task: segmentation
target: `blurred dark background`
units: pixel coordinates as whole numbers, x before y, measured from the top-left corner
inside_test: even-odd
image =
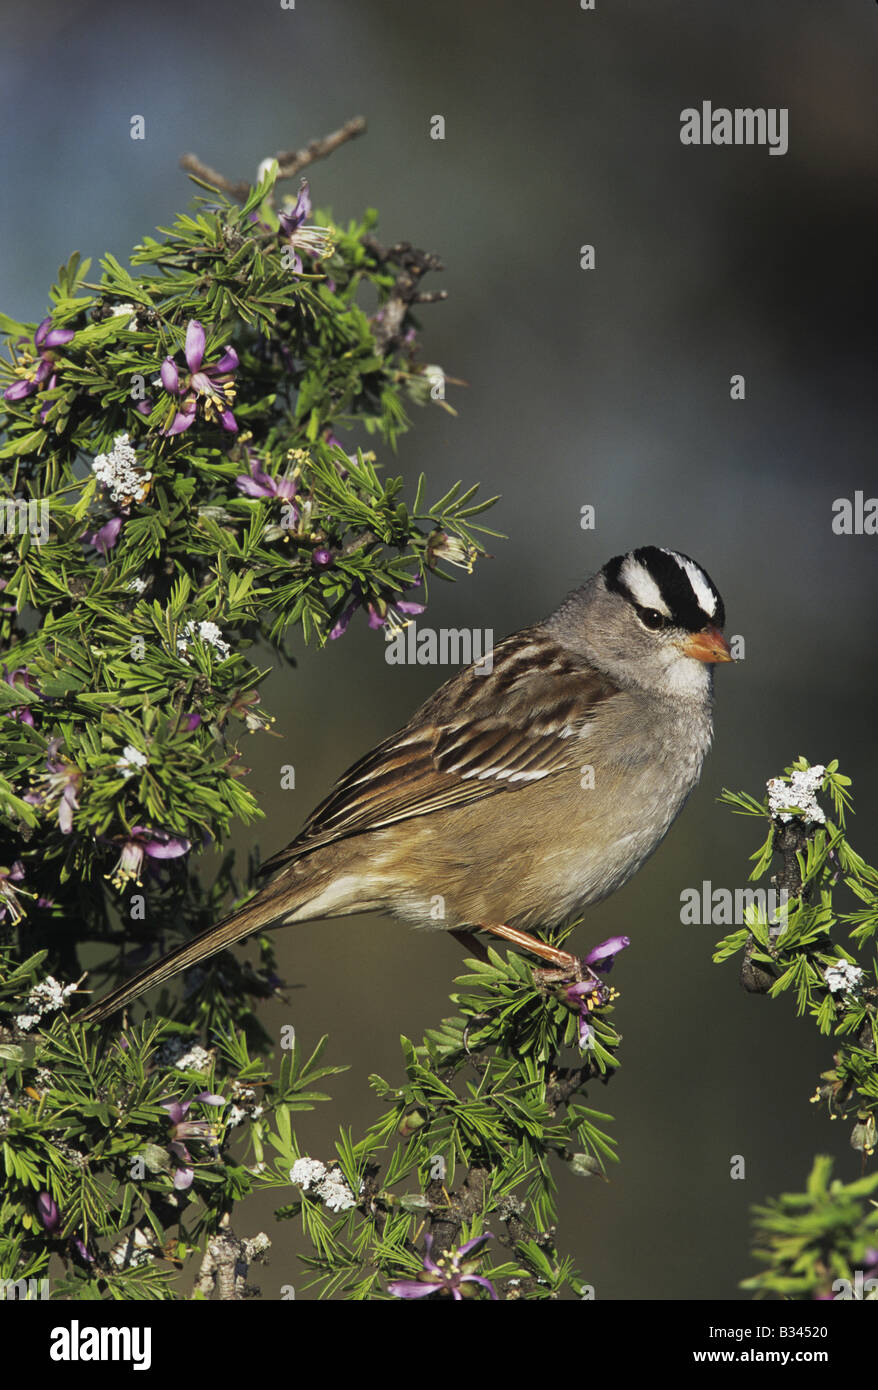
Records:
[[[716,805],[723,785],[755,792],[801,752],[813,762],[838,758],[855,783],[854,844],[874,863],[878,826],[874,713],[875,538],[832,534],[832,500],[878,490],[873,459],[878,7],[870,0],[771,0],[763,5],[626,3],[582,11],[576,0],[297,2],[128,6],[6,0],[0,25],[3,198],[0,208],[0,305],[12,315],[39,321],[49,280],[71,250],[118,255],[185,206],[192,190],[176,163],[189,149],[232,177],[250,176],[263,156],[303,144],[362,112],[369,133],[309,171],[314,200],[343,220],[374,204],[385,240],[406,239],[444,256],[449,302],[423,309],[424,357],[469,384],[451,395],[459,417],[424,409],[385,467],[428,476],[434,496],[458,476],[504,495],[488,522],[509,535],[471,577],[432,590],[430,625],[492,627],[497,636],[539,618],[610,555],[645,542],[680,548],[704,564],[725,596],[729,633],[745,636],[746,661],[718,673],[716,743],[699,789],[658,856],[614,899],[594,910],[575,940],[583,947],[622,931],[634,943],[616,967],[623,1067],[607,1091],[593,1087],[591,1103],[614,1114],[622,1161],[607,1184],[559,1173],[561,1250],[571,1250],[600,1298],[733,1299],[748,1272],[748,1207],[772,1193],[802,1186],[815,1151],[833,1152],[846,1181],[861,1171],[844,1129],[807,1102],[832,1049],[785,999],[774,1003],[742,993],[735,964],[710,964],[721,928],[681,926],[678,901],[685,886],[742,886],[760,827]],[[416,1037],[442,1017],[462,956],[452,939],[418,936],[387,920],[365,917],[301,927],[278,938],[290,1003],[265,1010],[270,1029],[292,1021],[304,1046],[331,1032],[331,1060],[354,1067],[331,1087],[334,1100],[298,1124],[305,1151],[328,1158],[339,1121],[359,1132],[375,1115],[367,1075],[399,1076],[398,1034]],[[448,672],[386,665],[381,638],[356,621],[343,639],[269,679],[263,693],[285,741],[253,737],[246,748],[268,819],[236,842],[270,853],[285,843],[335,775],[374,741],[394,730]],[[680,145],[680,110],[701,104],[789,108],[789,151]],[[290,1282],[307,1298],[291,1227],[279,1226],[262,1296]],[[271,1201],[249,1208],[247,1232],[270,1222]],[[297,790],[279,790],[279,766],[296,764]],[[729,400],[731,374],[745,374],[746,401]],[[131,115],[146,116],[146,141],[129,140]],[[579,269],[581,244],[595,244],[596,270]],[[446,141],[429,139],[431,115],[446,116]],[[596,506],[596,531],[579,529],[582,504]],[[745,1156],[746,1181],[730,1181],[730,1157]]]

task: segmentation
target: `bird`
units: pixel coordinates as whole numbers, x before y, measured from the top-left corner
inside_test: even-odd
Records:
[[[572,592],[549,617],[500,640],[489,655],[456,673],[416,710],[404,727],[381,742],[343,773],[294,839],[262,866],[275,876],[244,906],[131,978],[79,1015],[83,1022],[103,1022],[142,993],[260,929],[367,912],[386,912],[418,928],[450,930],[466,944],[485,931],[565,971],[576,971],[577,957],[533,935],[533,929],[554,927],[621,888],[659,846],[697,783],[713,736],[713,667],[735,659],[723,631],[726,613],[719,592],[704,568],[682,552],[648,544],[613,557]]]

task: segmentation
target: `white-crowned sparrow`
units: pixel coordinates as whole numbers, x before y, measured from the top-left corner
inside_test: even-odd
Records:
[[[489,675],[470,665],[441,687],[400,731],[377,746],[343,775],[294,840],[263,866],[278,875],[242,909],[134,977],[83,1014],[86,1020],[102,1020],[145,990],[260,928],[369,911],[387,911],[420,928],[487,930],[566,968],[575,958],[527,934],[534,926],[551,926],[611,893],[630,878],[660,843],[696,783],[712,737],[712,663],[731,660],[721,597],[705,571],[686,555],[649,545],[613,559],[571,595],[551,617],[497,643]]]

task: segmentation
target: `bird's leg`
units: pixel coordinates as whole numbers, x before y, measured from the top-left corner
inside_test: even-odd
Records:
[[[580,980],[580,963],[578,958],[571,953],[552,946],[525,932],[502,924],[492,925],[480,923],[479,928],[502,938],[552,963],[561,973],[555,978],[569,978],[571,973]],[[540,975],[556,973],[540,971]]]
[[[488,955],[486,949],[473,932],[463,929],[450,931],[450,934],[459,942],[463,949],[470,952],[478,959],[484,962],[488,962]]]

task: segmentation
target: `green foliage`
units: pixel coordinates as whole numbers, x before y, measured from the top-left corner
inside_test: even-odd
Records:
[[[0,427],[4,473],[0,498],[0,662],[0,865],[1,907],[15,920],[25,913],[44,940],[72,917],[82,923],[81,937],[110,938],[150,855],[223,840],[235,823],[249,823],[262,814],[247,784],[240,737],[271,728],[256,691],[263,674],[247,653],[261,637],[283,655],[288,636],[323,643],[362,609],[374,625],[394,627],[397,601],[449,561],[470,566],[479,552],[474,488],[455,487],[431,508],[422,477],[408,506],[401,476],[382,477],[374,454],[342,449],[333,431],[360,425],[393,444],[407,423],[406,397],[425,370],[417,364],[417,322],[407,310],[400,342],[380,350],[380,320],[359,307],[364,293],[386,302],[396,281],[392,252],[381,260],[370,239],[374,213],[347,228],[313,227],[306,270],[295,270],[273,206],[274,169],[241,208],[215,192],[159,238],[146,238],[132,256],[133,274],[107,254],[99,282],[88,281],[89,263],[73,255],[50,292],[52,334],[3,318],[11,355]],[[150,893],[149,936],[209,922],[206,889],[167,858],[159,887]],[[132,451],[122,483],[96,468],[124,437]],[[204,326],[202,375],[184,354],[194,320]],[[180,395],[159,374],[172,361]],[[226,867],[222,887],[240,896]]]
[[[810,1015],[821,1034],[832,1035],[835,1042],[831,1068],[822,1073],[813,1101],[825,1104],[831,1117],[851,1120],[850,1143],[866,1164],[878,1145],[878,982],[875,958],[866,963],[838,940],[844,928],[857,949],[870,942],[878,929],[878,871],[865,862],[847,841],[846,816],[852,809],[849,778],[840,773],[835,760],[824,768],[820,793],[831,802],[832,814],[789,805],[780,817],[747,793],[724,792],[721,799],[737,813],[769,819],[768,837],[753,855],[752,880],[764,876],[777,852],[784,857],[782,882],[790,881],[790,898],[774,922],[755,906],[747,910],[745,926],[719,942],[714,959],[722,962],[746,948],[751,962],[768,970],[772,982],[767,992],[771,998],[794,991],[798,1015]],[[826,1292],[835,1278],[851,1280],[855,1269],[862,1271],[865,1245],[877,1246],[875,1201],[865,1201],[878,1191],[878,1176],[845,1186],[829,1179],[831,1159],[817,1158],[806,1193],[787,1195],[756,1211],[757,1257],[770,1268],[742,1286],[760,1292],[800,1298],[835,1295]],[[808,762],[802,757],[785,770],[784,781],[808,770]],[[841,902],[845,889],[864,906],[854,909]],[[787,843],[788,826],[799,838]]]
[[[194,1028],[167,1023],[130,1028],[105,1047],[97,1030],[86,1030],[61,1014],[40,1034],[30,1031],[19,1044],[0,1048],[0,1279],[26,1279],[47,1272],[50,1255],[61,1256],[67,1273],[49,1282],[52,1299],[165,1299],[177,1297],[178,1272],[233,1205],[251,1192],[264,1155],[264,1138],[275,1113],[288,1125],[290,1112],[308,1110],[327,1097],[315,1083],[343,1069],[321,1064],[326,1039],[305,1059],[295,1045],[283,1054],[276,1078],[262,1059],[251,1057],[244,1031],[216,1029],[210,1051],[198,1045]],[[0,1023],[6,995],[20,985],[19,973],[9,968],[9,951],[0,953]],[[46,1227],[40,1208],[40,1196],[53,1201],[58,1219]],[[254,1160],[247,1166],[238,1153],[241,1134]]]
[[[8,831],[0,862],[23,859],[25,885],[6,895],[21,906],[27,893],[56,899],[55,918],[65,914],[55,889],[73,873],[90,888],[74,905],[98,931],[105,913],[94,883],[110,869],[120,890],[139,877],[139,865],[157,837],[221,841],[234,822],[251,822],[261,813],[245,783],[239,736],[269,728],[256,688],[263,674],[246,654],[260,636],[280,650],[293,633],[322,644],[362,609],[376,626],[396,624],[395,603],[450,559],[470,566],[481,548],[474,518],[487,505],[459,486],[429,506],[423,478],[408,506],[401,476],[382,477],[373,454],[342,449],[333,431],[360,425],[393,444],[408,420],[405,402],[419,368],[414,317],[406,314],[407,341],[381,353],[373,319],[357,303],[366,290],[385,301],[394,283],[394,264],[370,250],[374,213],[347,229],[323,228],[307,273],[295,272],[271,205],[273,173],[241,208],[216,193],[164,234],[135,248],[132,275],[108,254],[99,282],[87,280],[89,263],[73,255],[50,293],[52,331],[67,329],[71,341],[47,347],[32,326],[3,321],[10,339],[9,396],[28,384],[29,394],[4,401],[3,460],[0,641],[5,681],[0,681],[0,816]],[[92,461],[111,457],[120,438],[133,450],[124,484],[95,473]],[[200,377],[183,353],[193,320],[204,325],[205,343]],[[165,388],[161,363],[174,363],[180,395]]]
[[[586,1287],[571,1262],[555,1249],[555,1163],[566,1162],[580,1177],[600,1175],[615,1158],[614,1142],[603,1127],[611,1117],[581,1102],[588,1081],[607,1079],[620,1041],[609,1020],[610,1000],[591,1015],[592,1037],[584,1053],[569,1054],[578,1037],[578,1012],[565,997],[563,985],[535,985],[532,966],[511,952],[506,960],[489,950],[490,962],[470,961],[474,973],[459,979],[465,989],[451,997],[459,1012],[427,1032],[420,1046],[402,1037],[404,1078],[393,1083],[374,1075],[370,1081],[384,1111],[359,1142],[342,1129],[337,1144],[337,1162],[352,1198],[344,1215],[335,1215],[320,1199],[320,1184],[303,1184],[300,1199],[282,1208],[278,1215],[299,1220],[315,1252],[304,1260],[322,1297],[340,1293],[353,1299],[393,1297],[389,1284],[398,1279],[416,1280],[424,1268],[423,1234],[428,1226],[444,1250],[453,1250],[491,1227],[497,1240],[480,1256],[477,1270],[509,1298],[546,1299]],[[303,1157],[300,1143],[281,1113],[277,1133],[268,1136],[277,1152],[274,1169],[260,1181],[269,1186],[288,1187],[292,1166]]]
[[[40,326],[0,317],[9,359],[0,361],[0,1110],[0,1162],[6,1167],[0,1216],[0,1278],[36,1277],[59,1255],[66,1273],[53,1281],[53,1297],[153,1298],[174,1296],[176,1271],[205,1242],[260,1175],[270,1126],[322,1098],[313,1083],[332,1070],[284,1051],[277,1074],[262,1055],[269,1042],[250,1006],[278,989],[272,946],[262,937],[255,968],[224,952],[196,974],[183,1002],[163,994],[159,1008],[177,1020],[130,1032],[106,1047],[65,1017],[70,995],[82,977],[79,950],[90,965],[89,988],[131,973],[130,949],[146,953],[214,922],[252,891],[256,859],[239,878],[230,854],[202,878],[205,847],[220,850],[231,829],[263,814],[247,784],[242,739],[269,731],[273,720],[260,706],[258,643],[285,660],[296,641],[322,646],[354,620],[392,631],[413,601],[427,602],[429,580],[471,567],[483,550],[477,488],[459,483],[432,504],[423,476],[412,490],[366,444],[396,450],[414,407],[445,402],[443,373],[420,362],[419,323],[401,289],[404,256],[432,260],[400,244],[385,253],[374,240],[375,212],[345,226],[277,212],[273,166],[240,207],[209,187],[191,212],[135,248],[128,268],[107,253],[97,279],[77,253],[61,268]],[[197,1137],[173,1137],[167,1104],[190,1106],[180,1123]],[[232,1142],[242,1136],[252,1161],[248,1167]]]
[[[586,1289],[571,1260],[556,1251],[555,1166],[566,1163],[580,1177],[599,1177],[616,1157],[606,1114],[583,1102],[588,1081],[607,1081],[620,1039],[611,1025],[612,991],[604,991],[590,1016],[591,1042],[576,1051],[579,1012],[560,984],[535,984],[532,967],[514,954],[475,963],[452,999],[458,1011],[417,1045],[402,1038],[403,1076],[395,1083],[371,1077],[382,1113],[360,1140],[342,1129],[326,1170],[334,1175],[331,1191],[291,1179],[304,1150],[291,1119],[328,1098],[318,1083],[343,1069],[324,1063],[325,1037],[307,1058],[292,1038],[276,1068],[253,1053],[243,1029],[215,1025],[205,1049],[194,1026],[168,1022],[129,1028],[107,1044],[61,1012],[39,1033],[11,1012],[13,998],[39,973],[40,958],[16,968],[9,950],[0,952],[0,1031],[21,1041],[0,1047],[0,1279],[41,1278],[52,1255],[62,1257],[67,1272],[51,1281],[51,1298],[169,1299],[181,1296],[180,1271],[218,1227],[223,1215],[257,1189],[286,1193],[278,1217],[298,1220],[313,1252],[305,1257],[306,1283],[324,1297],[391,1298],[390,1283],[422,1274],[426,1224],[438,1238],[434,1258],[490,1228],[497,1241],[481,1254],[477,1268],[508,1298],[546,1299]],[[58,1219],[47,1227],[40,1203],[53,1202]]]
[[[810,1014],[823,1034],[854,1035],[874,1052],[878,1035],[876,974],[837,940],[840,927],[853,925],[850,937],[859,947],[878,931],[878,871],[865,863],[848,842],[845,827],[845,811],[851,808],[850,779],[838,773],[835,761],[826,767],[821,790],[831,798],[836,818],[806,823],[807,835],[803,851],[797,854],[797,888],[773,924],[765,912],[755,907],[748,909],[746,926],[718,943],[714,960],[722,961],[737,953],[751,938],[755,944],[751,960],[772,969],[775,978],[769,992],[772,997],[794,989],[798,1014]],[[742,793],[724,792],[721,799],[740,813],[765,817],[770,821],[767,839],[751,858],[756,861],[751,880],[765,875],[776,849],[779,822],[772,819],[767,806]],[[840,965],[851,968],[852,987],[831,989],[825,973]],[[838,902],[842,884],[868,907],[853,911],[844,909]],[[874,1061],[874,1076],[864,1093],[878,1100],[878,1059]],[[786,777],[809,766],[802,758],[785,770]],[[845,1043],[840,1049],[843,1056],[856,1049]]]
[[[756,1246],[754,1256],[768,1268],[741,1285],[761,1296],[774,1295],[791,1299],[826,1298],[878,1298],[878,1173],[848,1184],[831,1178],[832,1159],[824,1155],[816,1158],[804,1193],[787,1193],[755,1209]]]

